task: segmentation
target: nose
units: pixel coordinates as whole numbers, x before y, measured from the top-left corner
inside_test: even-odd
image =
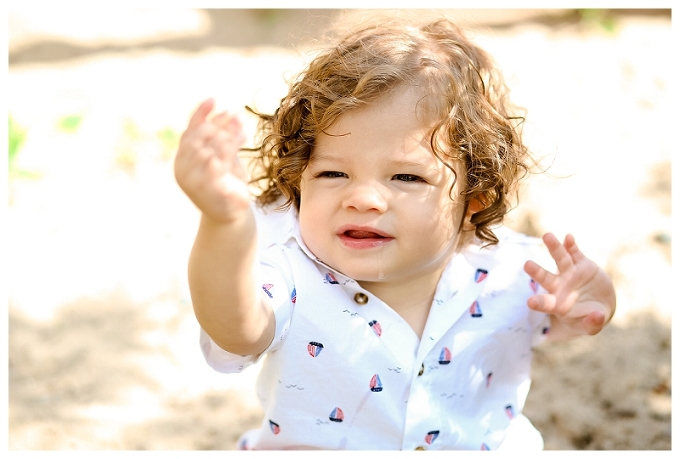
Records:
[[[384,191],[380,189],[379,185],[374,183],[358,183],[349,185],[343,200],[343,207],[347,208],[351,208],[361,212],[376,211],[383,214],[388,208],[388,201]]]

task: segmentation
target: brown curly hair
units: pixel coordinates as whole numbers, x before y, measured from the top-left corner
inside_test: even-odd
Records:
[[[397,18],[383,18],[357,27],[313,59],[292,85],[273,115],[265,115],[248,109],[260,117],[261,144],[252,150],[257,152],[252,181],[263,191],[257,198],[259,205],[268,205],[283,196],[286,200],[282,207],[293,205],[299,208],[301,176],[309,161],[317,136],[331,125],[337,117],[349,110],[368,104],[404,85],[422,86],[427,97],[427,109],[432,127],[430,143],[435,156],[453,171],[453,161],[461,161],[466,171],[464,197],[465,211],[474,200],[480,209],[471,216],[470,223],[476,236],[485,244],[496,244],[498,240],[491,227],[501,222],[511,207],[510,195],[516,193],[518,180],[528,172],[528,151],[521,138],[521,126],[524,118],[511,112],[517,110],[507,99],[507,89],[499,70],[487,53],[472,43],[456,25],[443,17],[416,27]]]

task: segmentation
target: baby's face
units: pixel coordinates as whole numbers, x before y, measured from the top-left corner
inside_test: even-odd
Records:
[[[302,176],[299,217],[302,237],[309,249],[323,262],[357,281],[402,283],[427,276],[439,276],[455,250],[458,231],[463,214],[463,205],[460,196],[464,180],[457,180],[453,188],[454,174],[434,156],[430,147],[428,129],[416,118],[416,104],[421,95],[405,88],[377,102],[345,113],[323,134],[318,137],[308,165]],[[464,177],[457,168],[458,177]]]

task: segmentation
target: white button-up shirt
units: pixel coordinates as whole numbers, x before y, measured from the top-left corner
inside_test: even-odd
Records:
[[[259,429],[245,433],[238,444],[243,449],[379,449],[383,450],[446,449],[543,449],[542,437],[521,413],[529,389],[532,348],[548,332],[549,318],[526,307],[526,301],[539,288],[523,270],[523,263],[530,258],[546,266],[546,252],[540,241],[502,228],[496,231],[500,244],[486,250],[472,244],[453,258],[441,276],[421,339],[396,312],[353,280],[318,261],[301,240],[294,210],[285,214],[260,216],[258,229],[265,241],[276,241],[261,253],[261,286],[269,298],[276,317],[276,337],[261,356],[236,356],[221,349],[201,330],[201,347],[207,362],[218,372],[235,373],[264,357],[256,389],[266,415]]]

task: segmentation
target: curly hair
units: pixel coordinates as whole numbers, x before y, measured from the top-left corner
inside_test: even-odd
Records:
[[[293,83],[273,115],[265,115],[248,109],[260,117],[260,145],[252,150],[257,152],[252,180],[262,191],[257,200],[260,205],[268,205],[283,196],[286,200],[282,207],[293,205],[299,208],[301,176],[309,161],[317,136],[326,129],[344,112],[371,103],[405,85],[423,87],[431,134],[430,143],[434,155],[455,173],[453,162],[460,161],[464,166],[466,187],[462,193],[465,209],[475,200],[479,210],[471,216],[470,223],[476,237],[489,246],[498,243],[491,227],[500,223],[511,208],[510,195],[516,193],[518,181],[528,172],[528,150],[521,140],[521,126],[524,118],[513,113],[516,109],[507,98],[508,92],[500,71],[487,53],[471,42],[458,27],[446,19],[438,19],[417,27],[396,18],[382,18],[360,26],[314,58]]]

